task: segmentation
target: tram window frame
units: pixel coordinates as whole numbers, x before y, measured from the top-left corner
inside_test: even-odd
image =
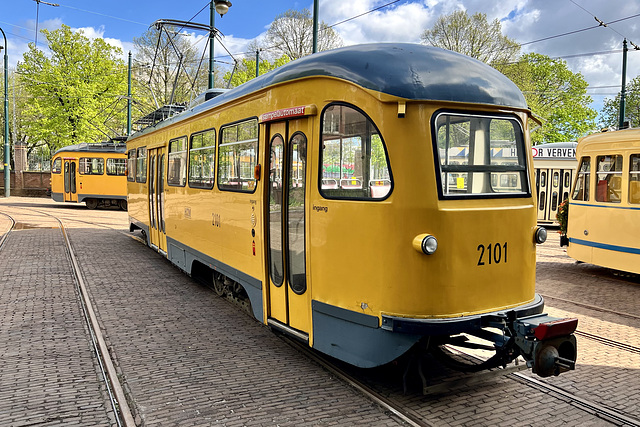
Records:
[[[629,175],[628,202],[631,204],[640,204],[640,154],[631,154],[629,157]]]
[[[58,158],[53,159],[51,167],[51,173],[56,174],[61,174],[62,172],[62,158],[60,157],[56,157]]]
[[[134,182],[135,182],[136,178],[136,149],[132,149],[127,152],[127,181]]]
[[[431,118],[431,138],[439,199],[453,200],[462,199],[531,198],[531,187],[528,163],[528,154],[525,143],[523,125],[518,117],[499,113],[488,113],[475,111],[442,109],[435,112]],[[501,173],[517,174],[518,181],[515,187],[493,186],[492,175]],[[501,164],[497,163],[497,157],[493,154],[505,149],[514,151],[515,156],[500,157],[500,159],[515,159]],[[452,148],[458,148],[463,155],[462,159],[451,159],[450,152]],[[457,173],[456,189],[452,189],[446,177]],[[502,137],[506,133],[512,140],[493,139],[494,132]],[[475,128],[472,134],[472,123]],[[474,164],[469,164],[470,158]]]
[[[321,195],[327,199],[369,201],[377,202],[386,200],[393,193],[394,181],[391,166],[385,141],[379,129],[369,115],[354,105],[346,103],[334,102],[325,106],[322,112],[320,121],[322,130],[320,151],[318,188]],[[353,170],[345,161],[345,152],[351,155],[353,162]],[[333,108],[340,108],[335,114]],[[335,167],[340,168],[336,173]],[[354,118],[360,121],[349,120]],[[364,148],[365,154],[361,155]],[[379,164],[373,164],[377,160]],[[330,171],[327,166],[331,167]]]
[[[607,154],[596,156],[596,169],[595,173],[596,179],[596,192],[595,201],[606,203],[621,203],[622,197],[623,154]]]
[[[591,160],[590,156],[583,156],[576,171],[576,177],[575,179],[571,199],[578,201],[589,201],[590,199]]]
[[[259,155],[259,126],[257,117],[252,117],[221,126],[219,133],[217,164],[217,185],[219,190],[243,193],[254,193],[257,188],[257,181],[255,173]],[[242,163],[243,156],[248,156],[249,162]]]
[[[216,166],[216,130],[213,128],[195,133],[191,135],[189,145],[188,178],[188,183],[190,188],[212,189],[214,185]],[[207,155],[209,157],[209,176],[205,175]],[[204,145],[194,148],[194,141],[196,141],[201,140],[199,144],[211,143],[209,145]],[[200,176],[194,176],[196,171],[200,171]]]
[[[106,164],[105,171],[108,176],[126,176],[127,164],[126,159],[122,158],[106,158]]]
[[[78,173],[81,175],[103,175],[105,170],[105,165],[104,158],[96,157],[80,157],[78,163]]]
[[[187,170],[188,148],[188,137],[185,135],[169,140],[168,149],[167,182],[168,186],[179,187],[185,187],[187,180]]]
[[[147,147],[138,147],[136,153],[136,182],[141,183],[147,183]]]

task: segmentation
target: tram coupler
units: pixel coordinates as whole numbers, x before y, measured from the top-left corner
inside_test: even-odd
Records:
[[[577,327],[578,318],[557,318],[542,314],[538,314],[513,320],[513,330],[515,334],[515,342],[527,362],[527,366],[532,369],[532,372],[542,377],[556,376],[563,372],[575,369],[577,354],[576,338],[573,334]]]

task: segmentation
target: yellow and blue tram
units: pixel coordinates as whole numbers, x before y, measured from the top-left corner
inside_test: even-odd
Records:
[[[52,156],[51,169],[51,196],[54,201],[61,202],[84,202],[89,209],[94,209],[99,206],[117,206],[124,210],[127,210],[126,151],[125,143],[109,142],[100,143],[83,143],[64,147],[56,151]]]
[[[569,241],[567,254],[576,260],[618,270],[640,274],[639,258],[640,252],[640,245],[637,238],[640,221],[640,129],[628,129],[617,131],[600,133],[588,136],[580,140],[577,149],[579,165],[570,201],[567,234]]]
[[[360,367],[373,367],[392,361],[416,346],[435,346],[462,341],[458,334],[474,334],[491,340],[495,364],[503,364],[522,354],[539,375],[553,375],[575,367],[575,319],[554,319],[542,314],[544,302],[535,291],[536,242],[544,242],[545,230],[537,226],[532,181],[533,167],[528,133],[530,112],[520,91],[507,78],[485,64],[450,51],[413,44],[371,44],[337,49],[301,58],[130,137],[127,143],[130,230],[141,229],[150,246],[188,273],[210,272],[217,293],[246,299],[257,320],[306,341],[313,348]],[[492,156],[496,149],[509,150],[510,156]],[[508,186],[494,177],[509,174]]]

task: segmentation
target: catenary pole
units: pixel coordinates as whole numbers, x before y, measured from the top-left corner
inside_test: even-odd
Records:
[[[628,50],[626,37],[623,42],[623,54],[622,77],[622,84],[621,89],[619,119],[619,124],[618,129],[623,129],[625,120],[626,86],[626,78],[627,58],[627,54]]]
[[[7,39],[4,31],[0,27],[4,40],[4,181],[5,197],[10,197],[10,145],[9,141],[8,100],[8,48]]]

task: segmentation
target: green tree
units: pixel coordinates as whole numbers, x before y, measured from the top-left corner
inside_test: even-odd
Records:
[[[625,120],[629,121],[630,127],[640,127],[640,77],[639,75],[626,84],[625,107]],[[620,93],[614,98],[609,98],[605,99],[603,108],[599,119],[602,127],[612,127],[617,128],[619,124],[620,102]]]
[[[225,73],[224,78],[225,81],[230,81],[230,87],[236,87],[256,77],[256,59],[249,59],[245,58],[239,63],[234,71]],[[259,61],[259,74],[262,75],[291,61],[289,59],[286,55],[284,55],[277,59],[272,63],[265,59]]]
[[[289,10],[277,16],[267,31],[266,38],[266,43],[273,46],[279,55],[286,55],[292,60],[298,59],[312,53],[313,37],[313,22],[311,13],[307,8],[301,11]],[[323,51],[343,46],[343,42],[340,36],[324,22],[319,22],[318,29],[317,51]]]
[[[566,62],[560,59],[553,59],[544,55],[531,53],[521,57],[520,62],[509,64],[501,64],[498,68],[517,85],[522,91],[532,112],[543,120],[543,125],[532,133],[532,139],[535,144],[551,142],[574,141],[590,132],[596,128],[595,119],[598,113],[588,106],[593,100],[585,93],[588,85],[581,73],[574,73],[568,69]]]
[[[29,49],[23,56],[23,61],[18,63],[17,69],[28,100],[24,104],[23,117],[24,133],[34,144],[45,143],[51,151],[64,146],[85,142],[97,142],[115,133],[124,134],[125,120],[125,109],[114,108],[118,100],[127,90],[127,71],[123,60],[119,59],[122,50],[107,44],[103,39],[91,40],[83,35],[82,31],[73,32],[67,25],[55,31],[43,30],[50,52],[49,56],[30,43]]]
[[[500,22],[496,18],[489,24],[486,14],[478,13],[469,16],[466,11],[456,11],[449,15],[441,16],[430,30],[425,30],[421,37],[423,43],[461,53],[491,65],[498,63],[505,63],[513,61],[518,56],[520,49],[519,44],[503,35]]]

